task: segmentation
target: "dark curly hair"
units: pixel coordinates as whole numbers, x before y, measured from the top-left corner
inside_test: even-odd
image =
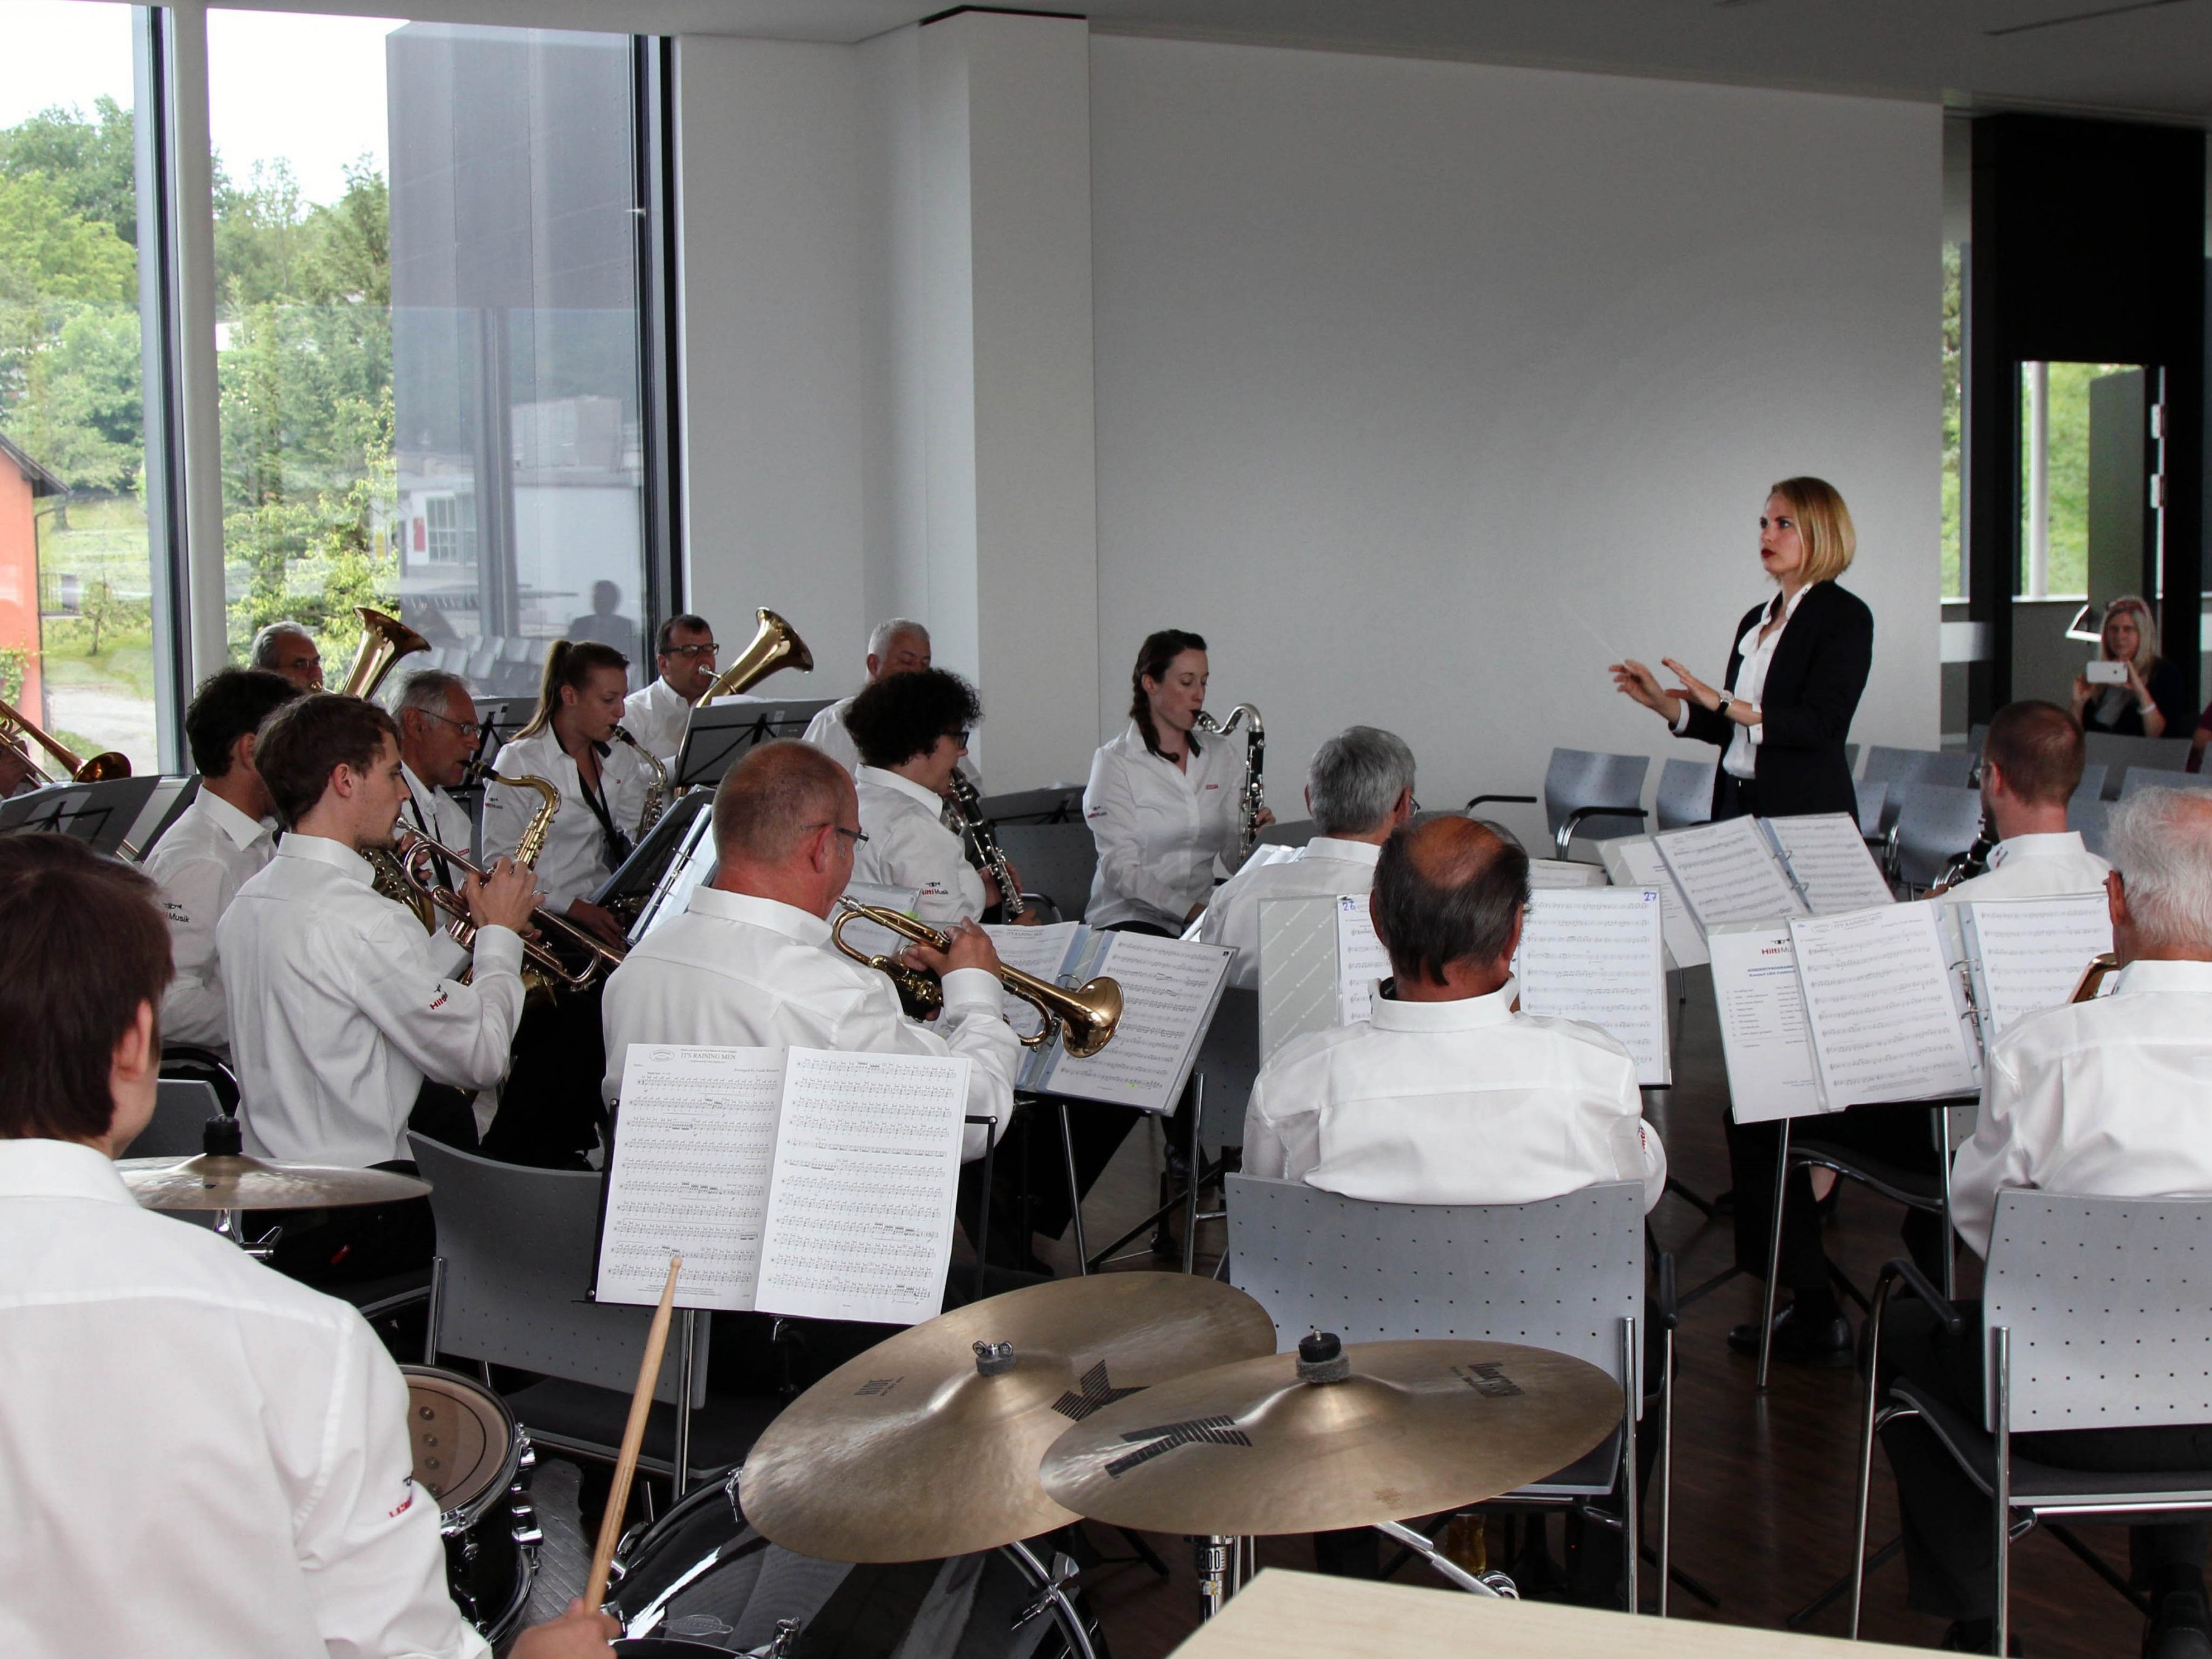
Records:
[[[939,737],[971,728],[981,717],[981,705],[975,688],[950,671],[933,669],[889,676],[870,684],[857,696],[847,714],[846,725],[865,764],[890,769],[932,750]]]

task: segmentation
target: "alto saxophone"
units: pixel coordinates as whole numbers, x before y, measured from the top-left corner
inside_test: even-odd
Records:
[[[534,791],[542,799],[520,837],[512,859],[517,865],[533,869],[542,853],[559,803],[558,789],[548,780],[532,775],[508,776],[494,772],[487,762],[471,762],[463,776],[465,785],[495,784]],[[371,848],[366,855],[371,866],[373,890],[412,911],[428,933],[437,931],[439,909],[429,891],[411,877],[400,854],[392,845]]]
[[[1194,723],[1199,729],[1224,738],[1234,732],[1241,722],[1247,727],[1246,767],[1239,794],[1240,819],[1237,858],[1240,863],[1249,857],[1258,840],[1260,815],[1266,810],[1263,785],[1264,756],[1264,729],[1260,710],[1248,702],[1234,706],[1226,721],[1218,722],[1204,710],[1198,711]]]
[[[613,729],[612,737],[629,747],[649,770],[650,775],[646,799],[641,812],[637,838],[641,841],[665,813],[668,798],[666,768],[618,723]]]
[[[1026,913],[1027,908],[1008,860],[997,842],[993,825],[981,813],[980,798],[972,781],[956,770],[951,780],[951,807],[964,834],[998,887],[1002,916],[1008,922],[1014,922]]]

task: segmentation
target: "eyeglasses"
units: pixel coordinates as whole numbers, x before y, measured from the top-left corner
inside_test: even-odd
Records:
[[[474,720],[462,721],[425,709],[417,709],[425,717],[453,726],[472,743],[481,738],[484,729],[481,723]]]
[[[871,837],[865,831],[846,829],[831,822],[825,821],[805,825],[807,830],[826,827],[830,828],[839,836],[848,838],[852,842],[855,853],[860,845],[868,842]]]
[[[963,750],[968,747],[972,735],[972,729],[957,729],[945,734]]]
[[[665,654],[696,659],[702,657],[714,657],[718,653],[719,645],[712,641],[707,642],[670,646]]]

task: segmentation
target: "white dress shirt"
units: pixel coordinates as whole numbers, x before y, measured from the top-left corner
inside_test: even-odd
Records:
[[[961,836],[943,823],[944,799],[896,772],[863,765],[857,776],[859,821],[868,839],[856,850],[853,879],[881,886],[918,890],[917,919],[940,928],[963,918],[980,918],[988,902],[982,876],[966,862]]]
[[[1736,649],[1740,658],[1737,672],[1729,690],[1734,699],[1760,708],[1765,684],[1775,652],[1791,617],[1814,585],[1807,582],[1786,603],[1783,624],[1761,641],[1759,635],[1771,611],[1771,602],[1761,611],[1759,617],[1740,639]],[[1763,741],[1763,725],[1739,726],[1724,750],[1720,764],[1731,775],[1748,782],[1755,778],[1756,749]],[[1679,733],[1686,729],[1690,708],[1686,698],[1671,728]]]
[[[688,726],[692,706],[663,677],[656,677],[647,686],[627,696],[623,725],[635,741],[665,766],[672,769]]]
[[[2103,891],[2112,866],[2106,860],[2087,850],[2078,831],[2020,835],[1999,842],[1990,852],[1988,872],[1936,896],[1947,906],[1990,900],[2011,900]]]
[[[823,708],[812,720],[805,732],[803,740],[822,750],[856,778],[861,764],[857,747],[846,727],[845,717],[855,698],[848,696]]]
[[[967,1115],[995,1118],[994,1140],[1007,1123],[1023,1049],[1004,1016],[997,976],[981,969],[956,969],[944,976],[945,1008],[936,1021],[927,1026],[905,1017],[890,976],[842,956],[830,943],[830,925],[817,916],[781,902],[702,886],[694,890],[685,912],[655,928],[610,976],[603,996],[603,1015],[608,1066],[602,1093],[611,1106],[617,1102],[629,1046],[635,1042],[756,1047],[803,1047],[850,1052],[968,1056],[972,1062]],[[986,1148],[982,1126],[969,1126],[964,1132],[963,1160],[979,1158]]]
[[[417,830],[450,848],[466,855],[471,853],[474,830],[465,810],[442,790],[427,784],[403,763],[403,775],[410,796],[399,817],[399,827]],[[448,920],[441,911],[434,915],[430,933],[434,941],[433,959],[442,975],[458,976],[467,970],[471,953],[445,931]],[[441,882],[458,891],[466,875],[447,864],[441,870],[434,864],[433,872]]]
[[[1511,980],[1491,995],[1432,1004],[1375,998],[1370,1020],[1293,1038],[1262,1068],[1250,1095],[1244,1131],[1245,1171],[1378,1202],[1521,1205],[1607,1181],[1641,1180],[1648,1212],[1665,1188],[1667,1158],[1659,1137],[1644,1124],[1634,1063],[1623,1046],[1594,1025],[1512,1012],[1518,985]]]
[[[425,1079],[465,1090],[492,1089],[505,1073],[523,1002],[520,936],[500,926],[478,930],[471,984],[444,975],[447,956],[410,911],[374,892],[368,862],[334,840],[295,833],[286,836],[267,868],[246,884],[218,927],[219,951],[232,1001],[233,1059],[240,1079],[245,1150],[258,1158],[356,1167],[407,1158],[406,1123]]]
[[[1244,747],[1234,739],[1201,736],[1186,769],[1151,752],[1133,720],[1122,733],[1097,750],[1083,799],[1085,817],[1097,846],[1098,861],[1084,919],[1095,928],[1134,921],[1181,933],[1194,906],[1211,897],[1216,857],[1233,857],[1238,836]]]
[[[55,1140],[0,1141],[0,1651],[20,1659],[98,1651],[183,1659],[325,1655],[365,1659],[485,1659],[490,1650],[462,1619],[448,1595],[436,1499],[413,1486],[403,1376],[353,1309],[270,1270],[212,1232],[138,1207],[106,1157],[93,1148]]]
[[[553,783],[559,793],[559,805],[535,870],[545,907],[563,913],[574,900],[589,897],[614,871],[607,860],[602,824],[585,797],[579,769],[549,728],[502,745],[493,769],[507,776],[535,775]],[[599,759],[601,790],[614,827],[635,842],[649,785],[649,772],[636,753],[617,741]],[[543,803],[534,790],[487,783],[482,808],[482,849],[486,864],[498,857],[514,855],[529,821]]]
[[[1235,949],[1229,984],[1245,989],[1259,986],[1259,927],[1261,900],[1312,896],[1364,896],[1370,891],[1381,849],[1379,844],[1318,836],[1291,858],[1261,865],[1255,859],[1216,891],[1200,924],[1200,940]]]
[[[2004,1187],[2027,1187],[2069,1195],[2126,1197],[2212,1194],[2212,962],[2145,960],[2122,969],[2109,996],[2024,1016],[1992,1045],[1974,1135],[1955,1155],[1951,1185],[1952,1220],[1961,1238],[1978,1254],[1987,1255],[1996,1191]]]
[[[159,1012],[163,1042],[197,1045],[227,1053],[230,1040],[224,987],[216,948],[216,925],[244,883],[267,865],[275,847],[270,830],[204,787],[148,855],[143,868],[161,887],[175,971]]]

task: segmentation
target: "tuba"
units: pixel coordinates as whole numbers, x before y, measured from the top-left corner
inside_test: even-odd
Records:
[[[1234,732],[1241,722],[1247,726],[1246,768],[1239,794],[1239,836],[1237,856],[1240,863],[1249,857],[1258,840],[1260,815],[1265,809],[1263,783],[1265,732],[1259,709],[1248,702],[1234,706],[1226,722],[1218,722],[1201,708],[1194,720],[1198,729],[1224,738]]]
[[[757,609],[757,632],[740,655],[710,684],[691,711],[719,697],[741,693],[773,673],[787,667],[810,673],[815,665],[810,650],[791,625],[775,611],[764,607]],[[687,738],[691,714],[685,719]]]
[[[1019,1038],[1025,1048],[1042,1047],[1060,1033],[1067,1054],[1080,1059],[1096,1054],[1111,1040],[1122,1012],[1121,986],[1112,978],[1097,977],[1076,988],[1062,988],[1002,963],[998,975],[1006,990],[1037,1009],[1043,1021],[1038,1032]],[[872,922],[908,939],[939,950],[949,949],[950,940],[939,931],[902,913],[842,899],[831,932],[832,943],[847,957],[890,975],[898,988],[902,1006],[913,1018],[926,1018],[943,1008],[942,986],[936,975],[886,956],[869,955],[843,942],[842,930],[856,919]]]
[[[40,728],[26,715],[5,702],[0,700],[0,741],[14,746],[19,738],[27,738],[43,750],[67,775],[55,781],[75,782],[100,782],[129,778],[131,775],[131,762],[118,751],[105,751],[84,761]]]
[[[957,770],[952,776],[950,807],[969,842],[998,886],[1002,917],[1012,923],[1025,914],[1028,908],[1009,863],[996,841],[993,824],[982,815],[979,796],[973,783]]]
[[[430,649],[427,638],[392,616],[364,605],[355,609],[363,628],[362,639],[339,694],[365,699],[370,698],[400,659]]]

